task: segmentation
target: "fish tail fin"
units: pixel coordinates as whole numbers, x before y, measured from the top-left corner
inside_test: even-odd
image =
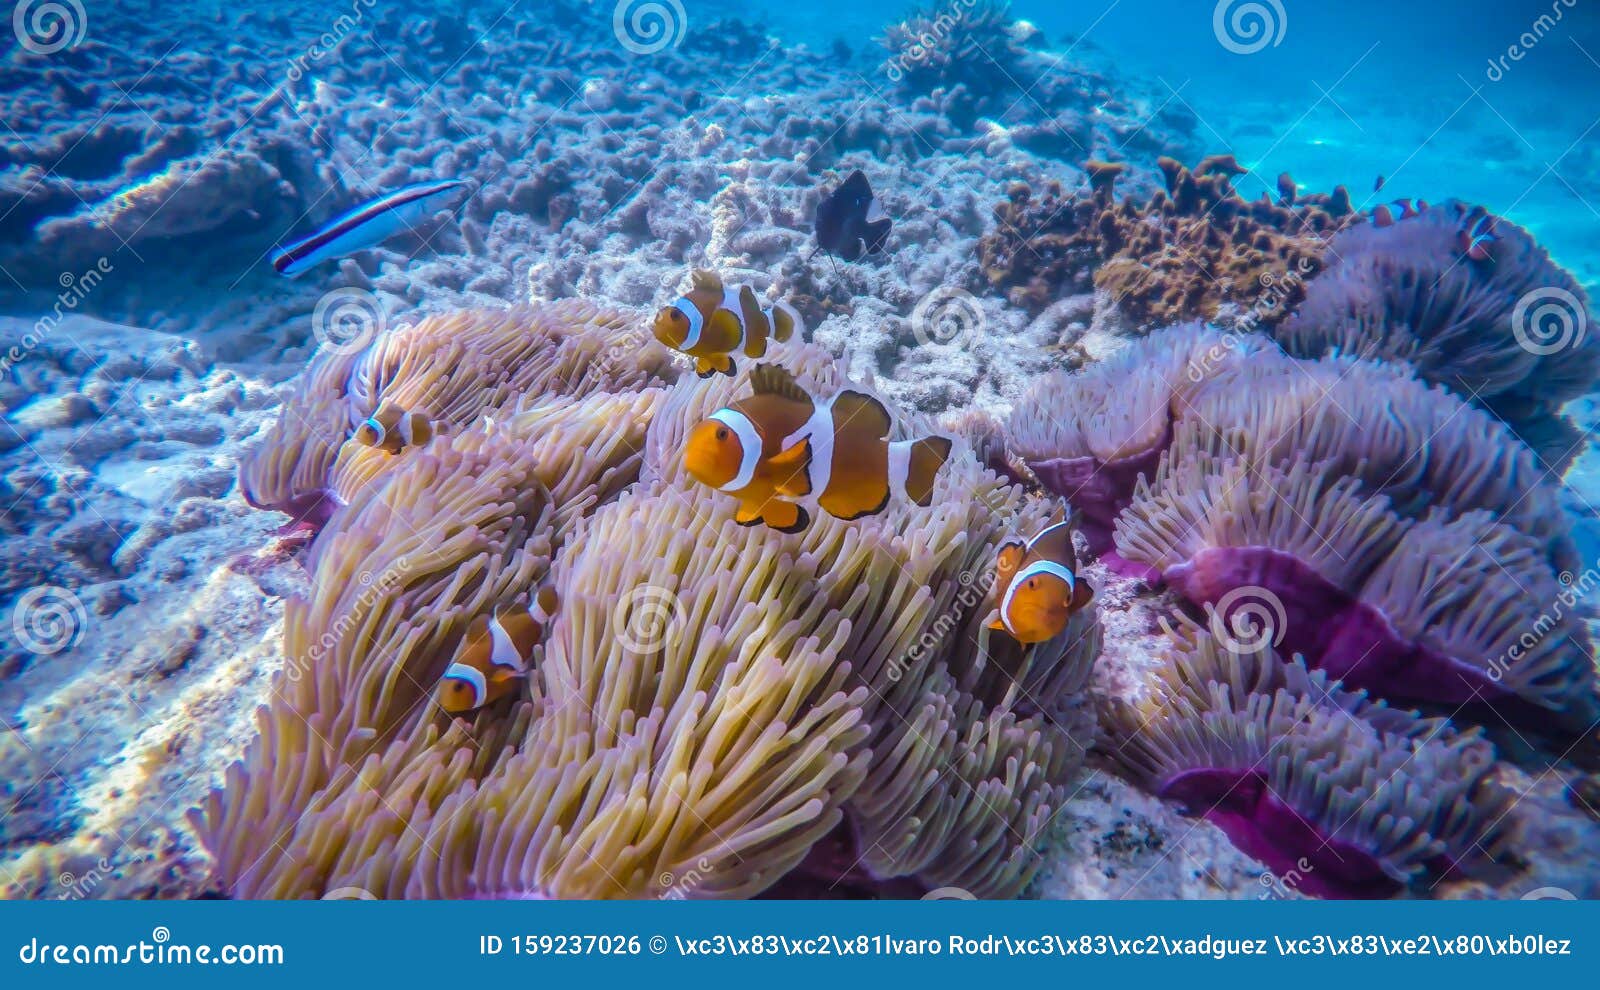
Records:
[[[774,339],[779,342],[786,342],[795,334],[796,330],[805,330],[797,312],[785,302],[776,302],[772,307],[770,313]]]
[[[948,437],[934,436],[912,441],[898,441],[890,444],[890,465],[904,465],[904,476],[899,485],[905,493],[906,497],[919,506],[928,506],[931,502],[935,480],[938,473],[948,459],[952,448],[952,442]]]

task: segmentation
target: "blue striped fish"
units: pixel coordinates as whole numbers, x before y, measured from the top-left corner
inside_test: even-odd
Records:
[[[308,236],[274,253],[272,263],[276,271],[291,278],[324,261],[345,256],[376,245],[400,232],[410,229],[433,214],[465,183],[459,180],[438,180],[407,185],[363,204],[335,218]]]

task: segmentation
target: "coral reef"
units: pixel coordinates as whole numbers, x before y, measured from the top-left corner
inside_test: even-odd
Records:
[[[1591,319],[1584,291],[1521,226],[1495,218],[1491,257],[1476,261],[1462,254],[1461,231],[1473,213],[1461,203],[1435,204],[1418,215],[1390,226],[1362,225],[1339,233],[1329,246],[1328,268],[1306,286],[1304,303],[1274,333],[1287,351],[1307,357],[1335,353],[1407,362],[1426,380],[1443,385],[1511,422],[1557,473],[1566,470],[1582,438],[1559,418],[1560,407],[1600,382],[1600,341],[1583,331]]]
[[[1230,156],[1211,156],[1190,170],[1168,156],[1157,160],[1166,185],[1144,201],[1115,198],[1119,164],[1095,160],[1084,163],[1090,189],[1067,194],[1059,182],[1049,183],[1040,196],[1028,183],[1015,184],[994,211],[996,226],[979,244],[980,264],[991,285],[1005,291],[1010,302],[1037,312],[1060,297],[1093,286],[1109,294],[1129,321],[1142,328],[1198,319],[1215,320],[1225,307],[1247,314],[1248,324],[1269,326],[1283,319],[1300,302],[1306,281],[1321,271],[1331,235],[1360,220],[1342,186],[1329,195],[1292,195],[1293,182],[1279,199],[1244,200],[1231,181],[1245,172]]]
[[[1511,791],[1492,781],[1493,747],[1473,732],[1457,733],[1445,722],[1386,707],[1297,662],[1285,662],[1269,649],[1235,653],[1203,629],[1179,626],[1160,675],[1143,703],[1109,705],[1110,752],[1144,787],[1217,824],[1237,844],[1302,893],[1325,897],[1387,897],[1432,878],[1490,868],[1489,859],[1512,841]]]
[[[746,387],[745,378],[639,391],[593,376],[581,384],[521,370],[520,362],[547,368],[549,356],[536,345],[447,404],[454,427],[412,452],[340,454],[324,476],[337,505],[311,549],[312,589],[289,604],[285,627],[286,667],[273,702],[258,715],[261,733],[197,823],[217,860],[216,879],[231,896],[309,896],[353,885],[379,896],[743,896],[777,884],[843,823],[865,873],[1005,897],[1022,891],[1041,864],[1035,848],[1092,736],[1092,719],[1076,700],[1100,644],[1093,614],[1081,614],[1058,639],[1021,655],[978,650],[979,584],[1008,525],[1037,526],[1046,514],[964,452],[949,463],[928,509],[902,505],[853,524],[823,518],[799,536],[737,526],[728,503],[687,479],[680,456],[687,429]],[[527,698],[450,722],[425,700],[473,616],[520,602],[542,581],[553,582],[562,605],[530,674]],[[348,428],[348,409],[333,401],[312,407],[320,422],[269,437],[275,464],[328,463],[324,435]],[[553,304],[521,319],[564,324],[568,342],[615,340],[616,328],[572,304]],[[824,395],[846,382],[827,354],[804,346],[784,353],[784,363]],[[330,354],[307,377],[327,382],[349,374],[348,356]],[[505,416],[504,381],[532,382],[519,412]]]

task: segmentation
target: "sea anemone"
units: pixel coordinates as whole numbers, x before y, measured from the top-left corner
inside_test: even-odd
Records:
[[[1506,418],[1530,440],[1541,440],[1540,453],[1558,471],[1568,464],[1578,444],[1548,422],[1564,402],[1590,390],[1600,378],[1600,339],[1585,332],[1590,320],[1585,293],[1572,276],[1555,264],[1526,230],[1503,219],[1493,219],[1494,242],[1488,259],[1474,260],[1462,254],[1462,227],[1481,212],[1447,201],[1390,226],[1362,225],[1340,232],[1329,245],[1326,270],[1307,283],[1304,302],[1274,332],[1288,352],[1311,357],[1332,353],[1405,361],[1424,379],[1442,385]]]
[[[1493,748],[1473,731],[1455,732],[1447,722],[1389,708],[1296,661],[1283,661],[1269,648],[1231,649],[1208,632],[1180,623],[1148,697],[1138,704],[1112,703],[1107,706],[1108,751],[1141,785],[1220,827],[1239,848],[1262,861],[1283,886],[1314,897],[1391,897],[1417,879],[1480,870],[1508,842],[1507,816],[1514,795],[1492,782]]]
[[[498,311],[467,311],[433,315],[376,336],[364,345],[322,348],[265,438],[240,462],[240,489],[252,506],[280,510],[315,528],[323,524],[338,502],[329,480],[341,458],[364,456],[365,446],[349,442],[361,423],[385,402],[425,415],[438,431],[451,432],[537,397],[545,399],[600,390],[616,391],[668,383],[677,375],[669,352],[636,326],[632,315],[577,299]]]
[[[1388,699],[1438,706],[1468,716],[1497,715],[1537,729],[1587,730],[1598,713],[1594,670],[1581,617],[1556,606],[1562,589],[1541,547],[1485,510],[1454,516],[1432,511],[1416,521],[1396,513],[1388,496],[1367,494],[1359,478],[1342,476],[1335,467],[1300,461],[1284,466],[1175,448],[1165,453],[1153,479],[1140,478],[1132,502],[1117,521],[1116,546],[1123,559],[1147,567],[1194,606],[1216,610],[1224,623],[1233,623],[1232,610],[1265,604],[1274,642],[1356,687]]]
[[[354,886],[380,897],[735,897],[763,892],[806,865],[809,851],[843,832],[871,882],[907,877],[926,887],[958,885],[980,896],[1016,896],[1040,865],[1033,846],[1064,799],[1094,725],[1078,698],[1100,644],[1093,610],[1078,615],[1063,635],[1026,653],[980,644],[986,582],[995,548],[1010,531],[1039,526],[1049,510],[988,470],[963,446],[942,471],[931,507],[893,504],[883,514],[851,522],[820,517],[801,535],[736,525],[731,500],[686,478],[681,441],[696,421],[749,388],[744,377],[620,393],[535,378],[550,393],[514,395],[389,464],[370,449],[341,456],[317,480],[342,500],[311,550],[312,594],[288,609],[285,668],[253,742],[196,822],[216,861],[215,882],[231,896],[307,897]],[[449,719],[427,698],[473,617],[527,598],[548,581],[562,603],[528,675],[526,698],[489,705],[468,719]],[[826,353],[797,346],[782,359],[814,394],[829,395],[846,382]],[[905,431],[927,425],[897,415]]]

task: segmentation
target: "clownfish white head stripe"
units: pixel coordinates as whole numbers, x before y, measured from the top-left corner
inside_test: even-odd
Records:
[[[488,686],[483,674],[472,667],[459,662],[453,662],[447,668],[444,674],[444,680],[454,680],[468,685],[473,691],[473,708],[480,707],[486,702],[488,691]]]
[[[1010,616],[1013,597],[1031,578],[1044,575],[1053,576],[1063,581],[1067,587],[1069,598],[1075,587],[1076,581],[1072,571],[1064,565],[1048,560],[1039,560],[1028,565],[1018,572],[1007,589],[1000,607],[1000,616],[1008,631],[1015,635],[1017,631],[1012,625]]]
[[[376,435],[375,446],[380,445],[385,441],[387,434],[386,428],[378,419],[376,415],[366,419],[362,425],[372,429]]]
[[[733,430],[740,443],[742,456],[739,472],[732,480],[720,486],[720,490],[732,492],[740,490],[751,484],[762,454],[762,444],[759,434],[752,423],[744,414],[729,408],[723,408],[712,414],[711,418]]]
[[[1049,534],[1056,530],[1066,528],[1069,524],[1065,521],[1052,524],[1043,529],[1033,537],[1026,542],[1026,549],[1031,552],[1036,546],[1040,542]]]
[[[704,319],[696,306],[685,297],[680,297],[672,303],[672,307],[684,315],[689,324],[689,330],[683,339],[682,349],[686,350],[695,347],[699,342],[704,326]]]

